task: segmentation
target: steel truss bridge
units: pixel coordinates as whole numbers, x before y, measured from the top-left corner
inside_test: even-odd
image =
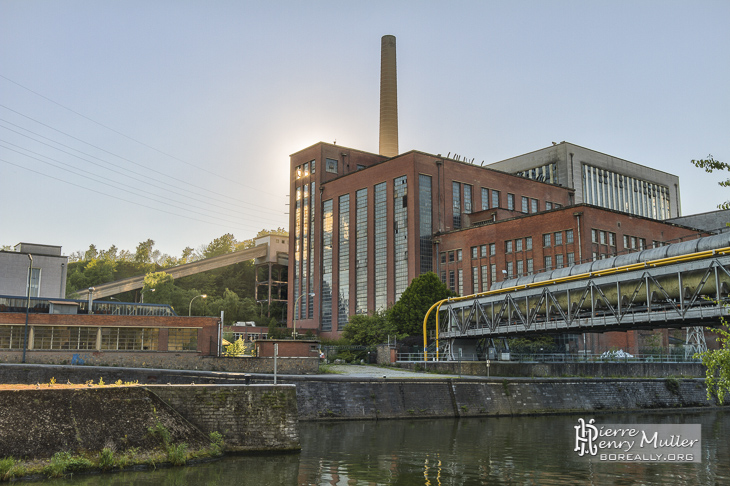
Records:
[[[523,279],[505,282],[502,288],[478,294],[439,301],[429,311],[437,311],[437,340],[441,340],[447,359],[476,353],[478,340],[523,336],[548,333],[575,333],[618,331],[675,327],[688,327],[687,346],[694,351],[705,350],[703,327],[721,324],[721,318],[729,315],[730,263],[730,236],[725,234],[700,239],[690,246],[687,242],[632,254],[575,266],[529,277],[527,283],[520,283]],[[724,247],[683,254],[687,247],[696,249],[719,244]],[[626,259],[635,259],[634,263],[620,265]],[[424,322],[424,348],[426,343],[426,315]]]

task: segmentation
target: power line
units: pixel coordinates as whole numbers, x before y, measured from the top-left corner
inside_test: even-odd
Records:
[[[194,208],[197,206],[187,205],[191,207],[183,207],[176,204],[185,204],[168,198],[171,202],[167,202],[164,200],[157,198],[142,190],[125,186],[106,180],[103,176],[91,175],[87,172],[78,172],[66,169],[60,166],[20,152],[11,148],[5,147],[7,149],[29,158],[70,173],[117,189],[161,204],[165,204],[172,207],[197,214],[224,222],[229,223],[238,224],[238,221],[228,219],[203,213],[190,208]],[[54,159],[28,150],[27,151],[53,161],[65,167],[70,165]],[[247,217],[247,219],[259,219],[257,218]],[[75,169],[77,167],[69,166]],[[204,210],[206,208],[198,208]]]
[[[0,161],[18,168],[52,179],[92,192],[125,202],[156,211],[195,221],[201,222],[212,225],[219,225],[207,220],[205,220],[169,211],[156,207],[151,207],[144,204],[106,193],[78,184],[38,171],[23,166],[1,158]],[[253,229],[258,230],[258,227],[246,225],[243,225],[238,228],[244,230],[248,230]]]
[[[138,140],[76,111],[21,84],[1,74],[0,77],[14,84],[19,87],[28,91],[74,114],[91,122],[123,137],[168,157],[229,182],[232,182],[247,188],[255,190],[261,193],[279,197],[279,195],[270,193],[261,189],[234,181],[227,177],[201,167],[160,150],[152,146]]]
[[[0,128],[4,129],[60,152],[89,163],[93,165],[136,181],[159,188],[160,183],[185,192],[183,188],[157,180],[154,184],[148,181],[149,178],[140,173],[124,169],[117,165],[95,156],[69,146],[17,125],[4,119],[0,118],[0,122],[3,122],[12,125],[39,137],[50,141],[56,144],[97,160],[109,165],[120,170],[105,167],[97,163],[61,149],[25,134],[7,127],[0,125]],[[193,192],[182,193],[167,189],[169,192],[187,198],[229,211],[238,213],[239,215],[244,216],[243,214],[229,207],[211,203],[209,201],[196,198],[189,194],[199,195]],[[6,143],[38,155],[42,155],[31,150],[9,142],[3,141]],[[273,214],[281,214],[273,209],[260,207],[262,208],[255,211],[265,210]],[[142,179],[133,177],[125,172],[140,176]],[[226,202],[217,198],[208,198],[219,201]],[[257,207],[256,205],[245,203],[251,206]]]
[[[82,143],[113,156],[149,171],[157,174],[191,186],[198,189],[214,194],[218,194],[217,192],[203,187],[198,186],[160,171],[147,167],[142,164],[111,152],[107,150],[85,141],[79,138],[55,128],[31,117],[6,106],[0,103],[0,107],[4,108],[8,110],[54,131],[62,134],[70,138]],[[230,198],[242,203],[269,210],[270,208],[253,204],[236,198]]]

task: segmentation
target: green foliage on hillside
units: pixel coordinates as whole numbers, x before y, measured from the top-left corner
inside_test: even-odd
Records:
[[[66,296],[73,299],[77,291],[126,278],[145,275],[145,284],[143,289],[118,295],[114,298],[126,302],[138,302],[144,290],[144,302],[171,305],[179,315],[187,315],[191,300],[198,295],[207,294],[207,299],[197,299],[193,304],[193,315],[219,315],[223,309],[226,322],[241,321],[252,321],[264,326],[285,318],[282,304],[272,305],[270,310],[263,304],[257,304],[255,298],[255,278],[253,261],[242,262],[225,267],[173,280],[171,276],[163,271],[168,268],[252,247],[254,239],[237,242],[232,234],[226,234],[195,250],[189,246],[185,248],[179,258],[161,253],[154,248],[155,242],[150,239],[139,243],[134,253],[124,250],[120,251],[114,244],[107,250],[99,250],[92,243],[87,251],[72,253],[68,267]],[[280,228],[276,230],[261,230],[256,237],[272,234],[288,236],[284,230]],[[270,311],[272,318],[266,317]]]

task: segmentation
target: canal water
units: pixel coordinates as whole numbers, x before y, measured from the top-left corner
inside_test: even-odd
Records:
[[[689,486],[730,484],[730,411],[715,411],[520,417],[510,417],[306,423],[300,423],[302,451],[298,454],[239,456],[187,467],[78,477],[71,480],[48,481],[55,485],[222,485],[422,485],[426,486],[489,485],[685,485]],[[594,418],[598,424],[702,424],[702,456],[700,463],[632,462],[598,463],[580,458],[574,450],[578,418]]]

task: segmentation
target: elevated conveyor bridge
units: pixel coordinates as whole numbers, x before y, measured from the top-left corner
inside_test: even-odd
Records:
[[[446,341],[445,350],[449,358],[475,353],[478,340],[544,334],[598,332],[677,327],[695,328],[688,335],[688,344],[701,351],[705,338],[695,327],[718,325],[721,317],[728,316],[728,292],[730,288],[730,234],[726,233],[574,266],[503,282],[487,292],[440,301],[428,313],[437,312],[437,340]],[[424,321],[424,346],[427,317]]]

